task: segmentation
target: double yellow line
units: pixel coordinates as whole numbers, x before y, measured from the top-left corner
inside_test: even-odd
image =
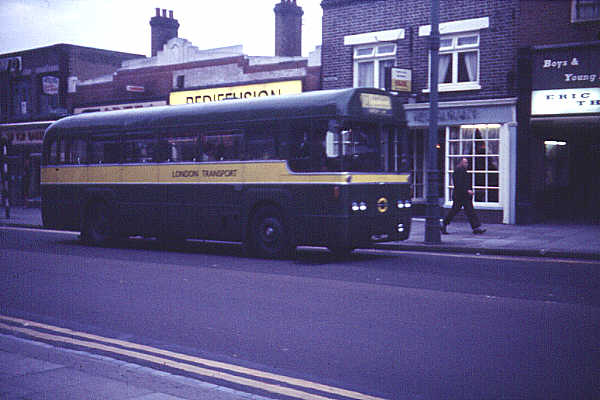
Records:
[[[42,340],[79,346],[84,348],[93,349],[128,357],[223,381],[261,390],[294,398],[312,400],[333,400],[326,395],[336,395],[351,399],[364,400],[383,400],[381,398],[313,382],[271,373],[258,370],[170,351],[130,342],[101,336],[12,317],[0,315],[0,329]],[[311,390],[325,395],[318,395],[302,390]],[[257,379],[263,379],[282,384],[265,382]],[[246,375],[246,377],[236,375],[232,373]],[[221,369],[221,371],[209,368]]]

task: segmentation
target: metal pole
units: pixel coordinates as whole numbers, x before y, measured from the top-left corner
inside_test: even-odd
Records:
[[[10,202],[9,187],[8,164],[8,149],[7,142],[0,138],[1,149],[0,150],[0,167],[1,169],[0,174],[2,186],[0,189],[0,193],[5,210],[5,218],[10,218]]]
[[[426,159],[427,187],[426,206],[425,243],[432,244],[437,244],[441,243],[440,219],[440,210],[438,194],[440,182],[440,176],[438,168],[436,143],[438,142],[438,113],[439,49],[440,44],[439,21],[439,0],[431,0],[431,17],[430,50],[431,65],[430,72],[430,102],[429,129],[425,155]]]

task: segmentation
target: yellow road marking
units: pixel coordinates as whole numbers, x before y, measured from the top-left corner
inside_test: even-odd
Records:
[[[140,350],[185,361],[212,367],[279,382],[299,387],[343,396],[359,400],[383,400],[381,398],[300,379],[280,375],[253,369],[164,350],[116,339],[108,338],[22,319],[0,315],[0,319],[23,325],[23,328],[0,323],[0,327],[12,331],[47,340],[66,343],[109,352],[134,358],[229,382],[301,399],[320,400],[331,400],[328,398],[294,389],[241,377],[184,363],[132,350]],[[54,335],[37,331],[27,328],[28,326],[39,328],[59,333],[108,343],[131,349],[127,350],[107,345],[74,338]]]

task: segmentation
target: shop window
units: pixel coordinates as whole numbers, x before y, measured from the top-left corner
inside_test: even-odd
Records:
[[[396,44],[392,43],[382,43],[376,45],[358,46],[354,48],[354,87],[372,87],[385,89],[385,69],[395,65]]]
[[[423,129],[415,129],[410,131],[409,140],[410,155],[409,156],[409,163],[411,182],[412,196],[413,200],[418,199],[425,199],[424,184],[424,158],[425,150],[424,141],[427,134],[427,131]]]
[[[28,115],[33,111],[32,106],[31,85],[29,81],[23,80],[17,80],[14,85],[14,97],[12,102],[13,106],[12,115],[16,116],[16,117]]]
[[[572,0],[572,4],[571,19],[572,22],[578,22],[595,21],[600,20],[600,0]]]
[[[500,146],[500,125],[466,125],[455,127],[449,127],[446,146],[446,154],[447,170],[445,198],[447,202],[451,200],[454,187],[452,180],[452,175],[454,168],[463,157],[469,161],[468,171],[471,175],[472,185],[474,192],[474,202],[486,204],[497,205],[500,200],[500,178],[499,174]]]

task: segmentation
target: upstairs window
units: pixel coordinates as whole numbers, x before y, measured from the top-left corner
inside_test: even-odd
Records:
[[[440,40],[438,78],[438,88],[439,92],[450,91],[481,90],[480,81],[480,35],[484,30],[489,28],[489,16],[470,19],[439,23]],[[431,25],[424,25],[419,27],[419,37],[425,38],[431,35]],[[429,88],[423,91],[428,92]]]
[[[438,75],[440,91],[457,90],[465,90],[480,89],[479,80],[479,33],[447,36],[442,36],[440,42]]]
[[[572,22],[578,22],[595,21],[600,20],[600,0],[572,0],[572,14],[571,18]]]
[[[354,87],[371,87],[385,89],[385,69],[395,65],[396,43],[381,43],[376,44],[354,47]]]

